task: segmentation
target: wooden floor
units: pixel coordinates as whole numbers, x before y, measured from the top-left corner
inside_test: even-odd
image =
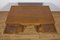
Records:
[[[33,27],[33,26],[25,28],[27,29],[27,30],[26,30],[25,29],[25,33],[15,34],[3,34],[5,27],[5,23],[8,13],[9,12],[0,12],[0,40],[60,40],[60,12],[52,12],[53,17],[54,17],[56,29],[57,31],[57,33],[40,33],[42,32],[38,33],[37,33]],[[27,31],[28,29],[29,30],[29,31],[28,31]],[[30,30],[32,30],[34,31],[31,31]],[[33,29],[31,29],[31,28],[32,28]]]

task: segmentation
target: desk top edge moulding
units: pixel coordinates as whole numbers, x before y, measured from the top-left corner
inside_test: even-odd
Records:
[[[6,20],[6,27],[4,31],[4,33],[7,33],[7,34],[16,34],[22,32],[24,33],[24,29],[26,29],[27,26],[29,27],[32,25],[33,25],[36,30],[36,32],[38,33],[38,32],[43,32],[43,33],[56,33],[55,22],[51,12],[49,6],[36,6],[36,5],[33,6],[30,4],[30,6],[27,5],[25,4],[24,5],[21,5],[19,4],[18,6],[12,6],[11,9]],[[26,6],[25,6],[26,5]],[[29,25],[29,26],[28,26]]]

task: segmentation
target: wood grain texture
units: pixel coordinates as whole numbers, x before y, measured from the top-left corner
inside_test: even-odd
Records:
[[[14,33],[17,32],[17,33],[21,31],[16,31],[16,30],[19,30],[18,28],[20,28],[22,32],[22,30],[24,30],[24,27],[22,26],[22,28],[20,26],[17,26],[15,27],[15,31],[13,30],[14,28],[12,29],[13,26],[15,24],[15,25],[20,25],[21,24],[24,25],[26,22],[27,24],[30,23],[29,26],[32,22],[33,24],[38,24],[39,23],[41,26],[42,27],[42,31],[40,27],[36,27],[37,29],[36,28],[37,32],[40,32],[41,31],[41,32],[56,32],[56,30],[54,25],[55,23],[51,12],[48,6],[12,6],[10,12],[9,13],[6,21],[6,24],[8,24],[8,26],[6,25],[6,29],[5,29],[5,32],[9,30],[10,33],[9,27],[10,29],[12,29],[12,34],[14,32]],[[10,26],[12,26],[11,28]],[[50,24],[52,24],[50,25]],[[11,25],[9,26],[9,25]],[[39,28],[40,28],[40,29]],[[6,30],[7,29],[7,30]]]
[[[35,33],[30,33],[30,35],[26,33],[26,34],[24,33],[24,34],[22,32],[23,36],[21,34],[18,35],[17,33],[15,36],[14,34],[7,34],[7,35],[5,35],[3,33],[5,28],[5,22],[7,17],[7,18],[8,12],[0,12],[0,40],[60,40],[60,12],[52,12],[52,15],[53,15],[55,22],[55,26],[57,31],[57,34],[55,34],[53,33],[52,35],[51,33],[42,33],[41,32],[39,34],[38,33],[35,34]],[[30,32],[27,30],[27,32]],[[29,27],[28,29],[30,29]],[[34,35],[36,35],[35,37]],[[20,38],[23,37],[23,38]],[[33,31],[33,30],[32,31]],[[26,31],[25,31],[26,32]],[[34,31],[35,32],[35,31]],[[37,34],[37,35],[36,34]],[[31,35],[31,36],[30,36]]]
[[[46,24],[54,24],[54,20],[50,10],[48,6],[12,6],[8,16],[7,19],[6,24],[25,24],[23,23],[27,24],[25,23],[29,24],[27,23],[33,23]]]

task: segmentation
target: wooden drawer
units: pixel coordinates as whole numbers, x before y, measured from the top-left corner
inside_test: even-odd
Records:
[[[54,24],[43,24],[39,25],[36,25],[35,28],[37,32],[56,32],[56,28],[55,28]]]
[[[5,29],[4,32],[4,33],[13,34],[17,33],[25,31],[24,30],[25,26],[20,24],[7,24]]]

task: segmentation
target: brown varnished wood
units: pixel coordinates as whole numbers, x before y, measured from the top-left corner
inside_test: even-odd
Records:
[[[22,24],[27,23],[34,23],[47,24],[54,24],[54,20],[52,16],[51,12],[48,6],[12,6],[8,16],[7,19],[6,24],[19,24],[24,23]]]
[[[10,12],[9,13],[6,21],[6,24],[8,24],[8,27],[9,27],[9,25],[13,25],[13,24],[18,25],[16,26],[16,30],[14,32],[11,32],[11,33],[19,33],[19,32],[23,32],[25,27],[24,25],[26,24],[26,25],[31,25],[32,24],[32,25],[35,25],[38,24],[38,26],[35,26],[35,28],[37,32],[56,32],[55,26],[54,25],[55,23],[54,20],[50,10],[48,6],[12,6]],[[23,26],[21,26],[20,24],[22,24]],[[9,30],[8,33],[9,33]],[[7,25],[6,25],[7,26]],[[20,26],[19,25],[20,25]],[[8,29],[7,29],[8,30]]]

